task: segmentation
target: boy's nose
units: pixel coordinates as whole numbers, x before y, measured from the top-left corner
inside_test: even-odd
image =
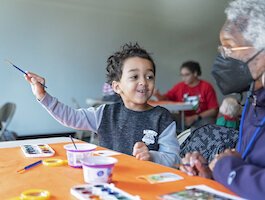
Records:
[[[144,78],[140,80],[139,83],[141,85],[146,85],[147,82],[146,79],[145,80]]]

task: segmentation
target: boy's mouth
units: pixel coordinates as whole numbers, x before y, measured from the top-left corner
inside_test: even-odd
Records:
[[[139,89],[136,91],[143,94],[147,93],[147,89]]]

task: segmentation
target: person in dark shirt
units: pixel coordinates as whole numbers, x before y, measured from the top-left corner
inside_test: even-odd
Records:
[[[233,0],[226,9],[227,19],[220,33],[221,46],[219,48],[219,53],[216,58],[213,67],[212,73],[217,83],[223,94],[236,93],[240,93],[244,91],[249,91],[242,114],[240,125],[239,138],[236,150],[226,150],[215,157],[208,167],[204,164],[205,160],[198,152],[188,153],[183,159],[184,164],[190,163],[190,166],[182,166],[181,170],[191,175],[197,175],[214,179],[233,191],[240,196],[248,199],[261,200],[265,198],[265,161],[264,157],[265,153],[265,86],[264,82],[265,72],[265,54],[264,50],[265,46],[265,0]]]

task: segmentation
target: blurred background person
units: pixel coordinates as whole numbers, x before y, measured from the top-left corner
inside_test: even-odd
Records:
[[[219,126],[225,126],[223,127],[238,129],[239,127],[239,119],[241,112],[241,106],[237,100],[237,99],[231,96],[227,96],[229,97],[224,98],[221,105],[219,109],[219,112],[216,123]]]
[[[178,83],[171,89],[167,93],[161,94],[157,89],[153,95],[159,100],[167,100],[179,102],[187,102],[192,104],[194,109],[190,111],[185,111],[185,124],[187,128],[192,126],[197,127],[207,124],[211,123],[211,124],[215,123],[218,112],[218,103],[215,91],[212,85],[208,82],[199,78],[201,74],[201,68],[198,62],[191,61],[187,61],[182,64],[180,68],[180,74],[182,78],[182,82]]]
[[[116,93],[114,91],[112,87],[109,83],[105,82],[103,85],[102,90],[102,101],[113,102],[120,102],[121,100],[120,96]]]

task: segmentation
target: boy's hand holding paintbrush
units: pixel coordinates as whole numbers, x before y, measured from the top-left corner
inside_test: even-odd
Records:
[[[40,100],[45,96],[46,92],[44,87],[43,86],[45,83],[45,79],[41,77],[36,74],[30,72],[26,72],[28,73],[24,75],[25,79],[31,84],[32,91],[34,95],[35,95],[38,100]]]
[[[5,62],[9,64],[22,73],[23,73],[25,78],[31,85],[33,93],[36,97],[39,101],[40,100],[44,97],[46,93],[45,88],[48,88],[45,85],[45,79],[41,77],[36,74],[29,72],[26,71],[17,66],[10,61],[9,60],[5,60]]]

